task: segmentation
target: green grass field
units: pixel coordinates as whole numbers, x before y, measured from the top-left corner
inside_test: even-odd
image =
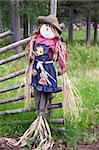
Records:
[[[67,44],[68,54],[68,75],[73,83],[78,89],[79,90],[82,97],[83,105],[83,110],[80,116],[80,118],[79,122],[74,122],[76,121],[71,122],[67,117],[65,127],[66,131],[62,134],[58,134],[57,132],[57,128],[62,126],[52,124],[50,121],[51,118],[63,118],[63,113],[61,108],[54,110],[52,114],[48,119],[49,122],[51,127],[53,136],[54,138],[59,137],[66,141],[67,141],[74,146],[76,146],[78,139],[82,139],[86,141],[92,141],[98,138],[99,134],[97,132],[91,133],[93,134],[88,134],[87,130],[95,128],[95,126],[99,124],[99,70],[99,45],[94,45],[89,47],[85,45],[84,41],[85,37],[85,35],[84,31],[75,31],[74,34],[74,42],[71,44],[73,45]],[[0,135],[3,136],[18,136],[22,135],[25,130],[26,130],[36,117],[36,113],[32,112],[28,113],[26,113],[11,115],[0,116]],[[17,60],[8,64],[0,66],[0,77],[4,76],[8,74],[16,71],[25,67],[26,63],[26,59],[24,58],[19,59],[21,60]],[[22,83],[24,79],[24,75],[20,76],[10,80],[6,81],[0,83],[0,89],[1,89],[15,85],[19,83]],[[7,110],[24,107],[24,102],[22,101],[17,101],[19,102],[8,103],[10,104],[5,104],[0,106],[0,111]],[[3,94],[0,94],[0,99],[3,99],[12,97],[23,94],[23,89],[19,89],[11,92],[7,92]],[[12,55],[15,54],[15,53],[14,49],[10,51],[0,55],[0,59],[3,59]],[[52,102],[61,102],[63,101],[62,97],[62,93],[57,93],[54,98]],[[63,33],[64,38],[68,37],[67,36],[67,33]],[[59,82],[61,85],[61,77],[58,77]],[[32,99],[32,102],[34,106],[34,99]]]

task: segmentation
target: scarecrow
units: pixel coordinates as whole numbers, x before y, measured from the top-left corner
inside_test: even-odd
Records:
[[[26,105],[30,104],[31,92],[31,87],[35,88],[34,89],[34,96],[36,105],[37,115],[37,119],[33,122],[29,128],[20,139],[18,142],[14,143],[12,142],[14,146],[18,146],[19,145],[23,146],[26,145],[27,141],[30,139],[36,141],[36,145],[35,149],[41,150],[40,149],[44,150],[51,149],[53,145],[53,140],[51,134],[50,128],[46,119],[47,106],[49,98],[50,98],[52,93],[54,93],[58,92],[59,88],[57,82],[57,74],[54,63],[59,63],[60,69],[60,73],[62,76],[62,89],[64,98],[63,102],[63,106],[64,114],[67,115],[69,114],[73,117],[78,116],[78,109],[77,102],[75,99],[75,90],[72,86],[70,81],[68,78],[66,71],[67,55],[65,42],[62,42],[60,36],[62,32],[60,26],[56,17],[52,15],[48,15],[50,16],[42,16],[38,17],[38,21],[39,25],[37,29],[35,30],[33,39],[31,38],[29,51],[28,52],[28,60],[26,72],[26,80],[25,84],[26,89],[25,93],[26,101]]]

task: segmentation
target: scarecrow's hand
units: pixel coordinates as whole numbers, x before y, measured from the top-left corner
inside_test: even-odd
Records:
[[[59,55],[58,58],[58,60],[60,68],[60,74],[62,74],[66,72],[67,68],[67,61],[66,57],[61,57],[61,55]]]
[[[59,70],[59,73],[60,75],[66,72],[67,70],[68,69],[64,68],[63,69],[62,68],[60,72]]]

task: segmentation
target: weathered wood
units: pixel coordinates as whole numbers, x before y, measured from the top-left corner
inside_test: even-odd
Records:
[[[29,108],[31,109],[27,108],[21,108],[10,110],[0,111],[0,115],[13,114],[19,113],[28,112],[34,111],[37,110],[33,107]],[[53,109],[62,107],[62,103],[57,103],[53,104],[48,104],[48,109]]]
[[[24,99],[24,95],[20,96],[19,96],[7,99],[0,100],[0,104],[5,104],[6,103],[13,102],[17,101],[22,100]],[[50,108],[51,105],[51,109],[53,107],[57,108],[58,107],[62,107],[62,104],[60,103],[57,104],[56,102],[56,105],[54,105],[50,103],[48,104]],[[6,91],[10,90],[14,90],[15,89],[20,88],[20,85],[18,85],[7,89],[5,89]],[[53,99],[54,96],[52,95],[53,96],[49,97],[49,102],[52,98]],[[32,97],[34,97],[34,93],[32,91],[31,96]],[[24,87],[24,84],[21,86]],[[2,89],[1,92],[3,91]],[[61,91],[60,90],[60,92],[61,92]]]
[[[97,43],[97,39],[98,31],[98,27],[97,18],[94,18],[94,43]]]
[[[71,43],[73,40],[73,8],[74,7],[70,6],[69,11],[69,22],[68,35],[68,39]]]
[[[52,123],[60,124],[64,124],[64,119],[63,118],[59,118],[57,119],[52,119],[52,121],[51,119]]]
[[[5,104],[6,103],[13,102],[21,100],[24,100],[24,95],[20,95],[22,96],[19,96],[7,99],[0,100],[0,104]],[[53,99],[54,96],[53,96],[49,98],[50,99],[48,100]],[[34,97],[34,94],[32,93],[31,97]],[[24,86],[24,85],[23,84],[23,86]]]
[[[25,73],[25,69],[24,69],[17,71],[6,76],[0,78],[0,82],[3,82],[4,81],[15,77]]]
[[[87,14],[87,18],[86,29],[86,44],[90,46],[91,42],[91,29],[90,25],[91,21],[91,11],[89,7]]]
[[[25,85],[24,84],[20,85],[21,84],[14,86],[6,88],[0,90],[0,93],[2,93],[14,90],[20,88],[24,87]]]
[[[31,38],[32,37],[27,37],[29,38],[23,39],[21,40],[6,46],[0,49],[0,53],[2,53],[9,50],[13,49],[22,45],[25,44],[29,43],[29,42]]]
[[[11,37],[11,41],[12,43],[20,40],[21,31],[19,30],[21,29],[20,24],[20,15],[19,11],[20,5],[20,0],[11,0],[10,3],[11,7],[10,11],[11,17],[10,21],[11,21],[10,25],[12,33],[13,32],[14,33]],[[21,49],[23,48],[19,47],[14,48],[16,49],[16,53],[19,53],[23,50]]]
[[[51,0],[50,13],[51,14],[56,16],[57,12],[57,0]]]
[[[1,33],[0,34],[0,38],[4,38],[5,37],[13,34],[13,31],[12,33],[9,29],[8,31]]]
[[[60,127],[62,128],[57,128],[57,132],[59,132],[60,133],[65,131],[65,127]]]
[[[0,100],[0,104],[5,104],[6,103],[13,102],[21,100],[25,99],[24,98],[24,96],[19,96],[15,97],[7,99]],[[8,88],[7,88],[0,90],[0,93],[6,92],[20,88],[24,87],[26,85],[22,84],[24,85],[18,85]],[[50,98],[49,96],[49,100],[53,99],[54,97],[55,96],[51,96]],[[31,96],[32,97],[34,97],[34,93],[32,91]]]
[[[24,99],[24,95],[21,96],[13,97],[12,98],[0,100],[0,104],[5,104],[11,102],[15,102],[21,100],[22,100]]]
[[[0,61],[0,65],[2,65],[12,61],[23,57],[25,56],[25,52],[21,52],[21,53],[14,55],[6,59],[4,59]]]
[[[62,103],[55,103],[53,104],[48,104],[48,109],[62,108],[60,107],[62,107]]]
[[[24,95],[20,95],[22,96],[18,96],[6,99],[0,100],[0,104],[10,103],[11,102],[15,102],[21,100],[25,100],[24,97]],[[34,97],[34,93],[31,93],[31,97]],[[23,84],[23,86],[24,86],[24,85]]]
[[[28,120],[21,120],[23,121],[19,120],[16,120],[8,122],[8,124],[12,125],[15,124],[22,124],[20,123],[25,124],[31,124],[33,122],[33,118],[32,118]],[[60,121],[60,123],[54,120],[60,120],[60,118],[56,119],[51,119],[51,122],[57,124],[62,124],[63,124],[64,120],[64,119],[61,118],[61,120],[63,120],[62,123]],[[5,121],[4,121],[0,124],[4,125],[5,123]],[[59,127],[59,129],[60,129],[60,128]]]
[[[35,108],[33,108],[30,110],[27,108],[18,108],[16,109],[3,111],[0,111],[0,115],[12,114],[21,113],[33,111],[35,111]]]

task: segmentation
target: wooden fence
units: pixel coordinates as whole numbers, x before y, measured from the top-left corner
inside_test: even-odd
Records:
[[[9,50],[9,51],[17,47],[21,46],[25,44],[28,44],[31,38],[30,36],[29,38],[23,39],[14,43],[8,45],[4,47],[0,48],[0,54],[5,52]],[[0,115],[14,114],[19,113],[26,112],[35,111],[35,107],[31,107],[30,109],[26,108],[19,108],[11,110],[0,111]],[[25,57],[25,53],[24,51],[20,53],[12,56],[8,58],[1,60],[0,61],[0,66],[8,63],[14,61],[23,57]],[[8,75],[4,76],[0,78],[0,82],[2,82],[16,77],[21,75],[25,73],[25,69],[26,68],[22,69]],[[0,99],[0,105],[2,105],[8,103],[12,103],[17,101],[24,100],[24,95],[19,95],[21,96],[17,95],[19,96],[8,98],[10,99]],[[6,88],[0,89],[0,93],[4,93],[10,91],[18,89],[21,87],[22,89],[24,86],[24,84],[20,85],[19,83],[18,85],[16,85]],[[50,104],[49,102],[48,107],[49,111],[51,109],[60,108],[62,107],[62,103],[56,103],[52,104],[50,100]],[[55,122],[59,124],[62,123],[63,125],[63,119],[53,119],[53,122]],[[1,39],[2,38],[11,34],[13,34],[10,31],[9,32],[5,32],[7,33],[5,34],[0,35]],[[60,93],[61,91],[61,87],[59,91]],[[33,93],[31,93],[31,94],[33,98]]]

